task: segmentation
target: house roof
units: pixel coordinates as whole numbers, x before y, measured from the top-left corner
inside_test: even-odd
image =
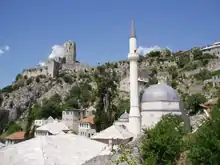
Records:
[[[84,122],[92,124],[95,124],[94,119],[94,115],[92,115],[90,116],[85,118],[81,118],[80,121],[80,122]]]
[[[6,137],[5,138],[5,139],[14,140],[23,140],[24,138],[25,132],[16,132]]]
[[[36,129],[38,131],[47,131],[54,135],[62,133],[63,131],[67,131],[70,129],[63,123],[59,122],[55,121],[56,122],[46,124]]]
[[[114,125],[113,123],[113,125],[102,131],[98,133],[91,137],[91,139],[118,139],[123,139],[121,140],[132,138],[130,137],[134,137],[134,135],[127,130],[126,126],[122,125]]]
[[[26,141],[5,147],[0,150],[0,156],[1,164],[6,165],[50,165],[54,164],[59,165],[77,165],[82,164],[92,158],[97,156],[103,152],[107,148],[107,144],[92,140],[86,137],[77,135],[69,134],[61,135],[42,136],[36,137]]]
[[[6,144],[4,144],[0,142],[0,149],[6,146],[4,145]]]

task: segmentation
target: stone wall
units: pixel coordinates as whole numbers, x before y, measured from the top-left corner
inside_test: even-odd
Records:
[[[38,68],[25,69],[22,74],[23,76],[27,76],[27,78],[39,76],[37,75],[48,75],[48,68],[46,67],[36,67]]]

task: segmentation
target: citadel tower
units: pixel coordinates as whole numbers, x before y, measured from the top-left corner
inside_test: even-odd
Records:
[[[128,59],[130,62],[130,105],[129,124],[129,131],[135,135],[136,136],[140,134],[141,132],[141,119],[139,101],[139,97],[138,78],[138,64],[137,62],[139,58],[139,56],[137,53],[137,41],[136,37],[134,21],[132,19],[131,33],[129,41],[129,52]]]
[[[64,43],[64,47],[65,53],[64,51],[64,56],[66,59],[66,63],[69,64],[74,64],[76,60],[76,45],[75,43],[71,41],[68,41]]]

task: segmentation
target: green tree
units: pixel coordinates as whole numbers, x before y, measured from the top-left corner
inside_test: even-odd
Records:
[[[192,115],[198,113],[198,112],[203,110],[203,109],[200,105],[200,104],[205,102],[206,100],[205,96],[200,93],[195,93],[197,94],[193,94],[187,97],[185,103],[185,108],[189,111],[190,115]]]
[[[16,123],[13,121],[12,121],[8,123],[7,129],[6,133],[7,131],[7,135],[9,135],[19,131],[23,131],[22,130],[21,126]]]
[[[178,116],[165,115],[167,116],[163,116],[161,120],[157,123],[155,127],[147,130],[144,132],[147,134],[147,138],[142,141],[142,153],[145,165],[173,165],[179,157],[183,149],[182,147],[183,141],[184,129],[182,125],[180,124],[182,121],[180,117]]]
[[[220,126],[219,128],[220,122],[220,115],[219,106],[213,107],[211,114],[212,118],[213,119],[204,121],[202,125],[193,136],[193,137],[188,140],[189,146],[187,154],[187,157],[193,165],[218,165],[220,161]]]
[[[21,74],[17,74],[15,80],[17,81],[22,78],[22,75]]]
[[[100,131],[110,126],[114,122],[115,116],[117,112],[117,109],[113,101],[116,97],[118,93],[117,88],[118,81],[118,77],[115,71],[111,69],[107,68],[106,68],[103,66],[99,66],[94,74],[94,82],[96,82],[97,86],[97,91],[96,95],[98,96],[97,100],[95,118],[94,117],[95,122],[97,131]]]

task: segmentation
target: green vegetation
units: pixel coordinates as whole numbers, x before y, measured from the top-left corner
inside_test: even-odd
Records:
[[[7,129],[6,134],[7,135],[9,135],[19,131],[23,131],[22,130],[21,126],[16,123],[13,121],[9,122],[9,123],[6,127],[6,131]]]
[[[96,109],[95,118],[94,118],[97,131],[100,131],[110,126],[114,122],[117,112],[117,108],[113,101],[116,97],[118,93],[117,89],[118,79],[115,71],[110,68],[106,68],[103,66],[99,66],[94,74],[94,82],[96,82],[97,86],[96,96],[98,96],[97,99]]]
[[[198,112],[202,112],[203,110],[203,108],[199,105],[205,102],[206,100],[205,96],[200,93],[195,93],[197,94],[193,94],[187,97],[185,101],[185,107],[189,112],[190,115],[194,115],[198,113]]]
[[[182,121],[180,117],[168,115],[169,116],[164,116],[160,122],[153,128],[146,130],[145,133],[146,133],[148,138],[144,139],[142,143],[142,154],[144,161],[145,165],[172,165],[179,157],[182,151],[182,149],[184,130],[183,126],[180,125],[181,121]]]

